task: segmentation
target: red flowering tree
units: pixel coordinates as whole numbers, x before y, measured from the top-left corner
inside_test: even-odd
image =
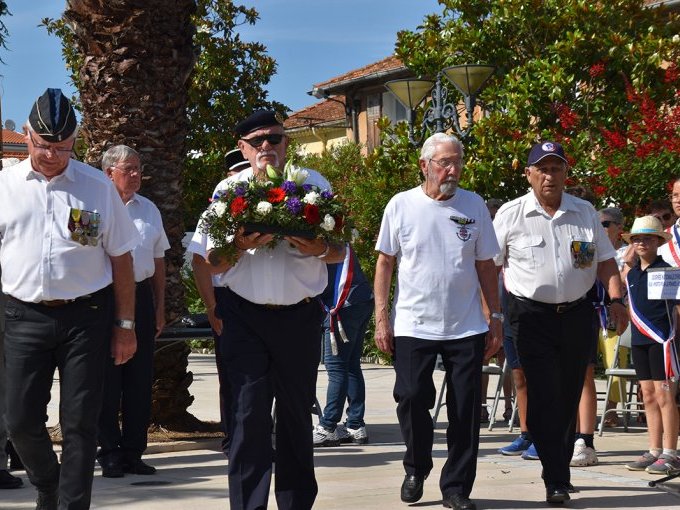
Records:
[[[463,174],[464,186],[485,196],[511,199],[527,191],[528,185],[522,173],[530,146],[539,139],[552,139],[564,143],[573,167],[570,183],[589,186],[599,197],[600,205],[614,204],[631,209],[647,198],[657,198],[667,193],[665,186],[671,175],[680,170],[677,148],[678,132],[678,65],[680,61],[680,22],[678,16],[663,8],[645,8],[641,0],[584,1],[580,0],[491,0],[483,2],[463,0],[439,0],[444,9],[441,15],[429,15],[417,31],[403,31],[399,35],[395,53],[417,74],[431,76],[446,66],[468,63],[492,63],[499,67],[496,75],[479,97],[488,113],[476,122],[466,146],[466,168]]]

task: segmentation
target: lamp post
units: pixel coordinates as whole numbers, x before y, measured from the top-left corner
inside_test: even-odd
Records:
[[[445,68],[438,72],[435,81],[424,79],[401,79],[387,82],[385,86],[408,111],[409,141],[416,146],[422,145],[427,130],[437,133],[453,128],[463,142],[468,138],[474,121],[474,113],[477,96],[485,86],[495,71],[496,67],[491,65],[475,64],[465,64]],[[414,130],[415,110],[426,98],[431,93],[431,104],[424,114],[420,139],[415,139]],[[450,83],[463,95],[465,108],[465,128],[461,127],[461,115],[457,108],[457,103],[447,102],[449,87]]]

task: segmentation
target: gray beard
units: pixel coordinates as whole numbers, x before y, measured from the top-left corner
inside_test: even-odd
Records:
[[[457,189],[457,183],[451,182],[445,182],[439,186],[439,189],[442,194],[448,196],[452,196],[456,193]]]

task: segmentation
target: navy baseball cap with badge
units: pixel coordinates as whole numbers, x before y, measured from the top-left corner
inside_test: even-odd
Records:
[[[77,122],[74,110],[70,102],[58,88],[48,88],[34,103],[28,118],[29,125],[34,133],[38,135],[47,142],[52,143],[60,142],[71,137],[75,131],[77,126]]]
[[[534,145],[531,150],[528,157],[528,166],[532,166],[549,156],[554,156],[562,160],[568,164],[562,145],[556,142],[548,141],[544,141]]]
[[[283,121],[276,111],[260,109],[255,111],[245,119],[237,124],[234,129],[237,135],[242,137],[256,130],[272,126],[283,126]]]

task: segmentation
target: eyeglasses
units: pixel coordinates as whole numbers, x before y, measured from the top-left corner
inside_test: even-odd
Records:
[[[75,142],[68,148],[57,147],[50,145],[46,145],[37,143],[33,137],[31,132],[29,130],[29,137],[34,149],[43,152],[51,152],[60,155],[71,154],[73,151],[73,146]]]
[[[128,176],[134,173],[138,175],[142,175],[145,171],[146,165],[137,166],[133,166],[119,167],[115,165],[111,167],[117,170],[124,175]]]
[[[438,160],[430,158],[429,162],[433,162],[436,164],[440,167],[446,170],[449,170],[453,168],[458,167],[462,164],[459,160],[452,160],[442,159]]]
[[[636,244],[646,244],[652,242],[652,240],[656,237],[655,236],[648,236],[643,236],[637,237],[639,236],[631,237],[630,239],[631,243]]]
[[[675,201],[680,201],[680,194],[675,193],[668,195],[668,200],[672,202]]]
[[[611,220],[604,220],[600,222],[604,228],[608,228],[611,225],[619,225],[619,223]]]
[[[270,134],[266,135],[257,136],[252,138],[240,138],[245,142],[251,146],[251,147],[259,149],[263,145],[265,141],[272,145],[278,145],[283,139],[285,135],[281,134]]]
[[[653,216],[662,221],[667,221],[671,219],[672,215],[670,212],[666,212],[668,213],[660,214],[654,214]]]

